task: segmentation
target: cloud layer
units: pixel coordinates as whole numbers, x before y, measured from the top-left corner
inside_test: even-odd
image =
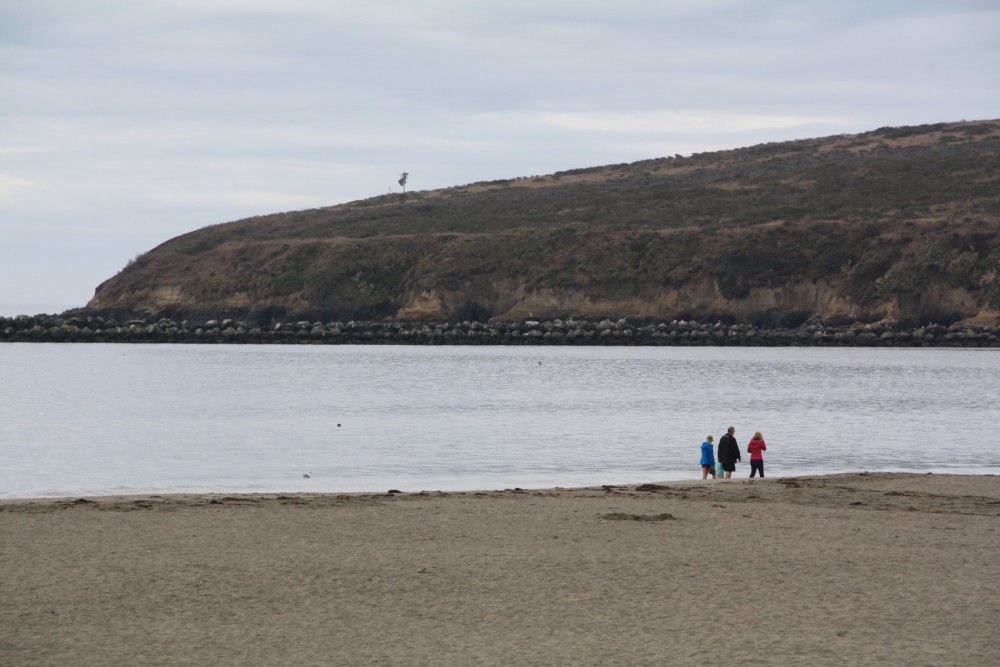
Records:
[[[1000,106],[1000,10],[994,1],[785,2],[751,0],[463,2],[431,0],[422,3],[231,0],[166,0],[159,2],[36,0],[30,3],[0,2],[0,303],[84,304],[97,285],[137,254],[184,231],[251,215],[324,205],[383,194],[408,170],[410,189],[425,189],[655,157],[900,125],[997,117]]]

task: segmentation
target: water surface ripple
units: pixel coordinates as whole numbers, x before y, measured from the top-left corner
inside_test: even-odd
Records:
[[[755,430],[762,431],[768,444],[766,471],[772,476],[863,470],[999,473],[1000,466],[990,454],[999,442],[992,429],[1000,416],[1000,351],[957,349],[319,346],[115,345],[0,344],[0,498],[200,491],[222,492],[440,490],[608,484],[698,478],[699,445],[707,433],[718,437],[732,424],[743,447]]]

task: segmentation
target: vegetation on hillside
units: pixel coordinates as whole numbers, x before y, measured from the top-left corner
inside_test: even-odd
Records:
[[[780,320],[818,316],[876,318],[891,315],[920,321],[960,319],[1000,308],[1000,121],[880,129],[863,134],[768,144],[733,150],[566,171],[547,176],[480,183],[441,190],[388,195],[331,207],[263,216],[209,227],[170,240],[138,258],[98,289],[90,308],[154,312],[232,312],[365,319],[399,316],[420,295],[434,294],[442,309],[427,316],[466,319],[504,318],[530,295],[555,294],[548,316],[574,316],[581,302],[589,304],[586,316],[726,317]],[[821,285],[831,294],[814,302],[753,305],[761,292],[805,284]],[[675,297],[708,283],[715,292],[711,300],[685,305]]]

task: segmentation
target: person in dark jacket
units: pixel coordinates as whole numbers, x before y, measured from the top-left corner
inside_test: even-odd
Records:
[[[717,458],[723,467],[725,479],[730,479],[734,471],[737,462],[742,460],[739,446],[734,436],[735,428],[731,426],[727,429],[727,433],[721,437],[718,446],[718,451]]]

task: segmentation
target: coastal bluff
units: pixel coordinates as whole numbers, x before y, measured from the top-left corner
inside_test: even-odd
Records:
[[[509,342],[524,322],[619,321],[723,323],[776,332],[823,324],[821,340],[832,325],[848,339],[856,326],[891,321],[913,333],[928,325],[1000,323],[1000,119],[882,128],[860,134],[772,143],[687,156],[680,155],[432,190],[389,194],[327,207],[266,215],[205,227],[169,240],[133,259],[96,289],[86,313],[126,322],[134,319],[200,322],[221,318],[272,325],[289,322],[365,322],[374,337],[413,329],[410,323],[448,323],[445,333],[481,340],[480,329],[463,330],[462,322],[485,323],[500,333],[485,338]],[[568,335],[585,329],[561,330],[553,324],[545,333]]]

